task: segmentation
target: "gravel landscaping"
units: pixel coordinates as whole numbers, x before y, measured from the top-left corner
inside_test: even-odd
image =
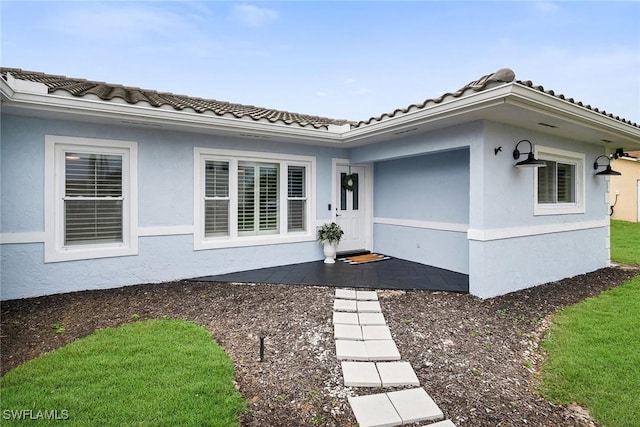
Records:
[[[18,365],[102,328],[152,318],[178,318],[190,320],[207,328],[235,362],[237,387],[249,402],[250,411],[241,418],[242,426],[356,426],[346,396],[374,393],[375,389],[348,388],[342,385],[342,370],[336,357],[331,318],[335,288],[326,287],[306,287],[289,285],[183,282],[139,285],[107,290],[80,292],[1,302],[1,370],[3,374]],[[427,291],[378,291],[381,307],[403,360],[411,363],[422,385],[449,418],[459,426],[594,426],[588,414],[576,405],[568,408],[551,404],[535,393],[537,368],[544,357],[538,346],[547,324],[547,318],[558,309],[619,285],[640,272],[636,269],[618,267],[605,269],[492,299],[482,300],[465,294]],[[265,334],[265,360],[259,361],[259,334]]]

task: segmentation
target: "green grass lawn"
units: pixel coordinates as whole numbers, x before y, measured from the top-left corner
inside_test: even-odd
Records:
[[[640,265],[640,223],[635,223],[623,221],[617,221],[611,220],[611,259],[615,262],[625,264],[633,264]]]
[[[102,329],[93,334],[17,367],[0,378],[2,425],[24,425],[39,423],[49,425],[81,426],[239,426],[239,417],[246,409],[246,404],[233,384],[234,368],[232,361],[204,328],[187,321],[160,319],[134,323],[116,328]],[[38,417],[58,418],[59,421],[32,421]],[[20,414],[28,420],[10,420]]]
[[[547,399],[565,404],[576,402],[585,405],[604,427],[640,427],[640,275],[620,287],[604,292],[597,297],[585,300],[554,315],[550,332],[543,345],[550,356],[542,368],[541,392]]]

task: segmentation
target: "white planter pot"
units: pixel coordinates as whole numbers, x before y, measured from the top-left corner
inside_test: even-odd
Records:
[[[336,254],[337,248],[337,244],[325,243],[323,245],[323,251],[325,258],[324,263],[328,264],[332,264],[335,263]]]

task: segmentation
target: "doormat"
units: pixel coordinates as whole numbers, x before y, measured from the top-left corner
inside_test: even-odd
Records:
[[[378,254],[363,254],[365,255],[348,256],[350,257],[339,258],[339,260],[348,263],[352,265],[366,263],[379,261],[386,260],[390,259],[390,257]]]

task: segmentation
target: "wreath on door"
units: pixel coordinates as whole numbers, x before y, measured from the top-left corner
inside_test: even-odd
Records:
[[[345,174],[342,180],[342,188],[348,191],[353,191],[357,188],[358,182],[358,174],[355,173],[351,174]]]

